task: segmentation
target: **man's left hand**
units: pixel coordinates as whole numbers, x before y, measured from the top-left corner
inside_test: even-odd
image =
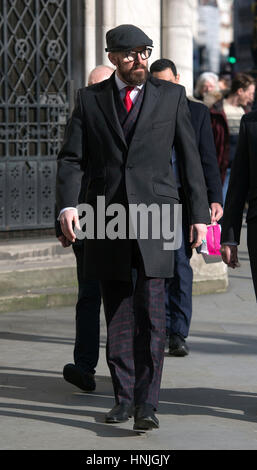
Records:
[[[235,245],[230,245],[222,244],[221,247],[221,253],[223,261],[230,267],[234,269],[241,266],[238,260],[238,247]]]
[[[219,221],[223,214],[223,209],[221,205],[221,204],[213,202],[210,206],[211,208],[211,222],[212,224]]]
[[[62,235],[59,236],[58,239],[64,248],[68,247],[72,244],[71,243],[65,236],[65,235],[62,234]]]
[[[207,230],[207,225],[205,224],[201,224],[196,223],[198,224],[193,224],[190,226],[190,230],[189,239],[190,243],[192,243],[191,248],[196,248],[202,244],[203,240],[207,239],[206,238]]]

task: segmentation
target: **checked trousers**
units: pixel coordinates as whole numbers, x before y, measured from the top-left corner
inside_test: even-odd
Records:
[[[101,281],[101,288],[107,326],[107,335],[106,356],[112,379],[116,403],[126,402],[137,405],[145,403],[152,404],[157,410],[164,356],[166,327],[165,318],[165,306],[164,279],[145,277],[143,262],[138,255],[136,266],[133,270],[131,282],[118,281],[114,280]]]

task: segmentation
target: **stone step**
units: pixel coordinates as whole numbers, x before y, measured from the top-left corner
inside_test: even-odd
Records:
[[[198,295],[216,293],[221,293],[226,291],[228,287],[228,277],[227,266],[222,261],[213,263],[207,264],[201,254],[199,254],[194,250],[190,263],[193,270],[193,295]]]
[[[72,248],[63,248],[56,238],[33,240],[22,242],[0,243],[0,312],[23,310],[66,305],[75,306],[77,295],[77,286],[76,263]],[[194,272],[193,295],[199,295],[227,291],[228,281],[227,269],[224,263],[215,263],[207,266],[201,255],[194,253],[190,262]]]
[[[61,288],[53,287],[55,288],[40,289],[31,291],[26,293],[9,295],[10,296],[0,296],[0,313],[27,310],[31,310],[45,308],[49,308],[65,306],[70,306],[75,308],[77,297],[77,287],[71,288]]]
[[[76,287],[77,283],[76,272],[76,266],[50,266],[50,263],[44,263],[44,266],[18,269],[10,271],[0,271],[0,296],[5,295],[14,295],[15,293],[28,292],[33,288],[62,287]]]
[[[12,311],[70,305],[75,306],[77,295],[77,287],[76,264],[74,253],[71,247],[63,248],[59,242],[54,236],[44,239],[20,240],[0,243],[0,312]]]
[[[0,296],[6,296],[24,293],[25,295],[31,288],[62,287],[75,287],[77,282],[76,279],[76,265],[74,253],[71,247],[63,248],[56,238],[47,238],[45,239],[19,241],[21,240],[4,243],[0,243]]]
[[[72,250],[71,246],[67,248],[63,248],[57,238],[53,237],[49,237],[45,238],[31,239],[22,240],[0,241],[0,261],[11,261],[31,259],[43,259],[50,258],[53,256],[66,256],[72,254]]]

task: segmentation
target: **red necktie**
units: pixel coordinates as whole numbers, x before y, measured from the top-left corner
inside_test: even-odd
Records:
[[[127,86],[125,89],[126,92],[125,95],[124,99],[123,99],[125,107],[126,107],[128,113],[130,111],[133,105],[133,103],[130,97],[130,92],[135,88],[131,86]]]

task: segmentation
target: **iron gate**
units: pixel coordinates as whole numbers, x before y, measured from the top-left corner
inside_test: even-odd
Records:
[[[70,0],[1,0],[0,13],[0,209],[0,230],[8,230],[46,228],[54,226],[55,176],[56,170],[56,158],[62,137],[63,131],[69,112],[71,71]]]

